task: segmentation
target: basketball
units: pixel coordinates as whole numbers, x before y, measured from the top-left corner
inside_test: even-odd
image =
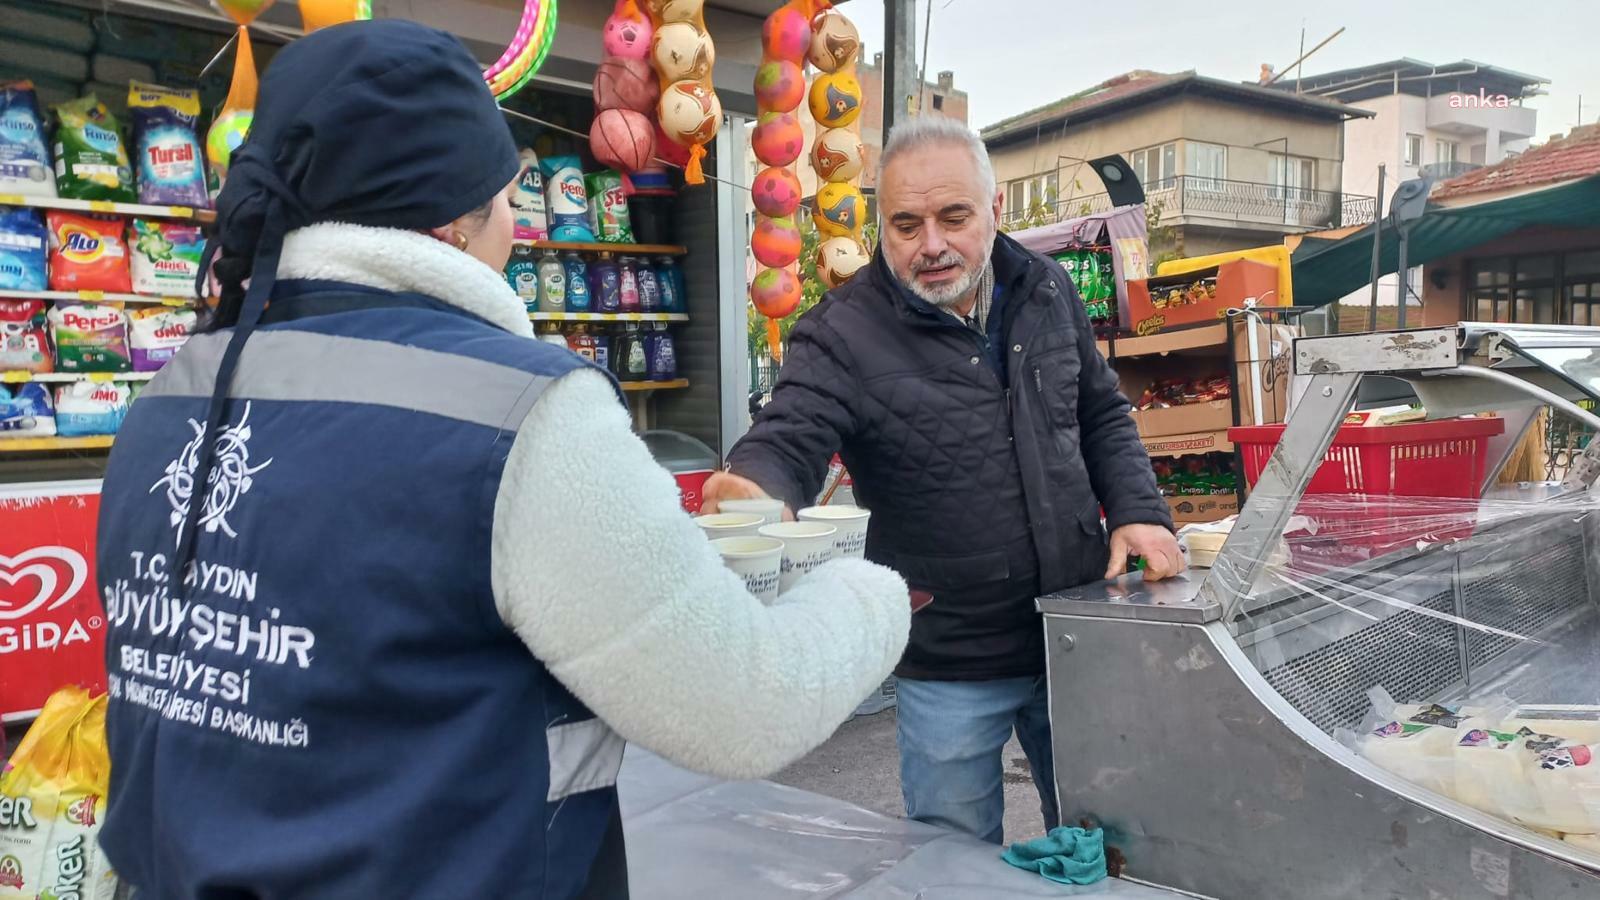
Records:
[[[596,115],[590,131],[590,146],[596,160],[621,172],[635,172],[647,167],[654,153],[655,139],[652,123],[646,115],[630,109],[606,109]]]
[[[593,99],[597,110],[616,109],[627,109],[647,114],[654,109],[659,96],[659,91],[657,79],[649,64],[643,60],[623,57],[610,57],[603,61],[598,68],[593,82]]]

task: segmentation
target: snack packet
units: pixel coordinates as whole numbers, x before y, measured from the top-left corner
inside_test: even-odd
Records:
[[[174,357],[195,330],[198,318],[197,313],[191,309],[160,307],[148,307],[129,313],[129,345],[134,372],[157,371]]]
[[[45,304],[38,300],[14,300],[0,299],[0,371],[24,371],[39,374],[53,372],[53,361],[49,340]]]
[[[131,399],[131,392],[126,383],[106,382],[79,382],[60,386],[55,395],[56,432],[61,437],[115,434],[126,415]]]
[[[138,156],[138,196],[141,203],[205,207],[209,205],[203,154],[196,132],[196,121],[201,111],[198,91],[179,90],[133,81],[130,85],[128,101]]]
[[[54,106],[59,125],[55,137],[55,159],[58,193],[64,198],[134,203],[136,196],[133,174],[117,121],[104,104],[92,95]]]
[[[129,292],[131,288],[128,255],[123,235],[125,227],[124,219],[53,210],[48,213],[50,252],[50,289],[60,291],[82,291]]]
[[[45,385],[31,382],[18,385],[14,391],[0,383],[0,440],[11,438],[49,437],[56,434],[54,413]]]
[[[51,166],[44,119],[40,112],[32,81],[0,81],[0,194],[15,194],[45,197],[57,197],[55,179]]]
[[[48,283],[46,257],[47,232],[38,212],[32,209],[0,206],[0,290],[25,291],[45,291]]]
[[[201,227],[157,220],[133,219],[130,224],[129,237],[132,251],[130,262],[131,285],[133,292],[153,296],[189,298],[195,296],[195,286],[204,251],[204,235]]]
[[[121,309],[104,305],[58,304],[48,314],[56,355],[57,370],[63,372],[127,372],[132,368],[128,344],[126,317]]]

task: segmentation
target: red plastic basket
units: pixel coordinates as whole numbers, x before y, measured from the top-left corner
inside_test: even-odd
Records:
[[[1352,494],[1478,498],[1485,471],[1488,439],[1504,432],[1505,424],[1501,418],[1470,418],[1372,427],[1342,426],[1308,487],[1307,494]],[[1247,482],[1252,488],[1264,470],[1286,426],[1282,425],[1230,427],[1229,438],[1241,449]]]

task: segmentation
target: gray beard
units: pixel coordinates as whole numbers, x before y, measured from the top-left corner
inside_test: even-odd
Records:
[[[945,286],[934,288],[926,287],[917,282],[913,276],[908,288],[919,298],[938,308],[947,310],[958,305],[964,299],[971,294],[981,279],[987,266],[987,262],[984,266],[969,270],[957,281]]]

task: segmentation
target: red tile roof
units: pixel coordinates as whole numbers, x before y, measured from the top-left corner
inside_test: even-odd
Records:
[[[1438,185],[1430,197],[1434,201],[1519,188],[1527,188],[1570,181],[1600,174],[1600,123],[1576,128],[1566,137],[1555,139],[1493,166],[1472,171]]]

